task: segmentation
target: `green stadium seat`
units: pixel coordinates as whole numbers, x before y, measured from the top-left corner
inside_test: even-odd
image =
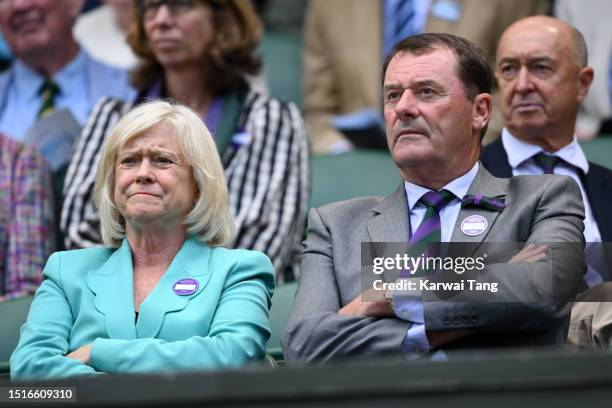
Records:
[[[301,63],[302,41],[301,35],[297,33],[277,32],[272,32],[268,31],[263,36],[260,49],[264,65],[263,70],[270,94],[281,99],[294,102],[300,109],[302,108],[301,87],[301,74],[302,70]]]
[[[314,155],[311,159],[312,183],[310,208],[315,208],[329,203],[357,197],[377,195],[384,196],[391,194],[401,183],[399,172],[388,152],[384,150],[362,149],[348,152],[338,155]]]
[[[282,361],[283,357],[281,345],[281,340],[289,315],[293,302],[294,297],[297,290],[297,282],[291,282],[293,283],[283,284],[276,287],[272,300],[272,305],[270,311],[271,336],[268,342],[267,353],[278,361]]]
[[[579,142],[583,149],[588,160],[608,168],[612,169],[612,136],[599,136],[598,138],[588,141]]]
[[[8,362],[13,351],[17,345],[21,326],[25,323],[33,296],[29,296],[0,302],[0,373],[4,373],[8,372],[9,368]]]

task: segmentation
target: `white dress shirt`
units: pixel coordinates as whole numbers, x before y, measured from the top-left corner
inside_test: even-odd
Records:
[[[584,234],[587,245],[586,252],[588,269],[585,279],[589,287],[602,282],[601,274],[596,271],[605,265],[601,251],[601,245],[589,245],[602,242],[601,235],[598,227],[582,181],[580,172],[586,175],[589,170],[589,164],[583,151],[575,138],[572,142],[554,153],[554,155],[564,160],[554,167],[554,174],[569,176],[573,178],[579,185],[585,209]],[[537,154],[544,151],[541,147],[519,140],[504,127],[501,138],[514,176],[521,175],[534,175],[543,174],[543,170],[535,163],[532,157]]]

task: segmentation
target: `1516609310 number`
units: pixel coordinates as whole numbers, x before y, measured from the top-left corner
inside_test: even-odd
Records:
[[[0,403],[5,402],[29,401],[36,402],[76,402],[76,391],[75,387],[0,387]]]

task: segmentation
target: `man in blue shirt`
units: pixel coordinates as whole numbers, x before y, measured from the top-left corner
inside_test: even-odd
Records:
[[[31,127],[41,116],[43,106],[45,102],[56,110],[67,108],[80,127],[83,125],[91,109],[100,97],[112,96],[130,99],[135,94],[129,84],[126,72],[95,61],[79,47],[72,35],[72,28],[82,5],[82,0],[68,0],[61,2],[50,0],[37,0],[27,1],[5,0],[0,3],[0,26],[15,59],[11,68],[0,76],[0,131],[17,140],[23,140]],[[53,92],[44,92],[51,88]]]
[[[482,51],[469,41],[452,35],[430,33],[409,37],[395,45],[384,66],[383,97],[388,147],[403,179],[398,189],[390,196],[357,198],[311,210],[298,290],[283,340],[284,354],[288,361],[305,361],[402,353],[405,357],[414,358],[455,349],[514,346],[559,345],[564,343],[570,316],[569,300],[573,300],[585,270],[583,229],[584,209],[577,184],[569,177],[551,176],[523,177],[506,180],[495,178],[479,164],[480,145],[489,121],[492,103],[491,92],[493,76]],[[410,259],[437,259],[429,250],[434,242],[464,243],[474,250],[487,246],[490,259],[478,277],[484,279],[474,288],[466,281],[464,290],[437,291],[428,287],[396,291],[389,285],[416,282],[409,279],[386,280],[387,274],[380,275],[387,285],[386,292],[381,281],[368,288],[372,261],[382,258],[393,263],[394,258],[381,243],[407,243],[411,249],[429,245],[421,258],[418,251]],[[462,270],[445,266],[439,278],[461,279]],[[489,294],[475,293],[479,287],[487,289]],[[471,251],[467,257],[480,262]],[[368,258],[365,248],[369,248],[372,259]]]
[[[3,0],[0,4],[0,26],[14,57],[12,66],[0,75],[0,133],[27,144],[36,144],[53,173],[53,192],[55,204],[55,217],[58,222],[62,203],[63,183],[73,144],[94,105],[101,97],[110,96],[131,100],[135,94],[128,81],[128,77],[125,71],[105,65],[91,58],[75,41],[72,30],[82,4],[83,0],[31,0],[27,1]],[[58,223],[56,242],[63,242]]]

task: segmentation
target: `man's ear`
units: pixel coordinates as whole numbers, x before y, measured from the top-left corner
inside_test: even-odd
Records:
[[[487,93],[483,93],[476,96],[473,103],[473,128],[479,131],[486,127],[489,121],[491,116],[492,104],[492,96]]]
[[[578,74],[578,81],[577,86],[578,90],[577,95],[577,102],[580,103],[585,98],[588,93],[589,89],[594,77],[594,72],[592,68],[587,66],[581,69]]]

